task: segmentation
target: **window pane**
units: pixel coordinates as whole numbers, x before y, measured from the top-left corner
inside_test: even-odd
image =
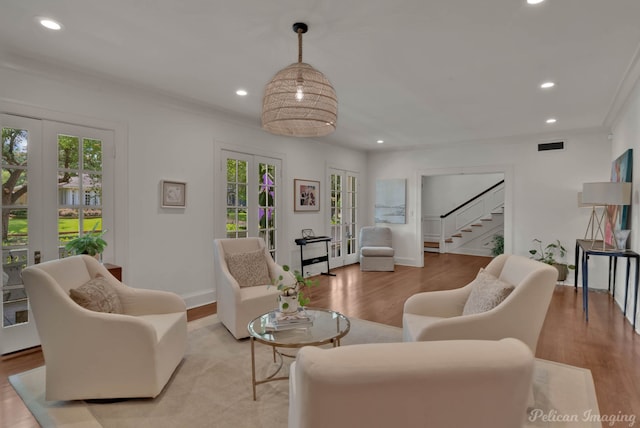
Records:
[[[247,205],[247,186],[243,184],[237,186],[238,196],[237,205],[240,206],[246,207]]]
[[[80,187],[81,185],[78,173],[62,172],[59,174],[58,193],[58,201],[60,206],[76,206],[81,204],[85,201],[80,196]]]
[[[7,247],[22,246],[28,246],[28,212],[27,208],[17,209],[2,208],[3,234],[3,246]]]
[[[60,246],[64,246],[70,240],[78,236],[79,236],[79,210],[71,208],[60,208],[58,211],[58,230]]]
[[[90,139],[83,139],[83,169],[91,171],[102,171],[102,142],[98,140]]]
[[[238,230],[246,231],[247,229],[247,210],[238,210]]]
[[[58,135],[58,165],[60,169],[80,169],[79,160],[79,138],[77,137],[62,135]]]
[[[236,182],[237,161],[232,159],[228,159],[227,162],[227,182]]]
[[[237,168],[237,181],[240,183],[246,183],[248,182],[247,177],[247,166],[248,162],[244,161],[238,161]]]

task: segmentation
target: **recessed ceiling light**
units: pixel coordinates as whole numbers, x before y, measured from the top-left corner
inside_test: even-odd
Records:
[[[52,30],[61,30],[62,26],[61,24],[56,21],[49,18],[39,18],[39,23],[46,28]]]
[[[554,87],[555,85],[555,83],[551,81],[549,81],[542,83],[540,86],[540,88],[544,89],[548,89]]]
[[[547,125],[548,124],[552,124],[557,122],[557,119],[553,118],[550,118],[546,120]]]
[[[535,5],[543,2],[545,0],[527,0],[527,3],[531,5]]]
[[[245,96],[249,93],[246,90],[242,89],[238,89],[236,92],[237,95],[241,96]]]
[[[377,143],[380,144],[384,143],[384,140],[379,139],[378,141],[377,139]]]

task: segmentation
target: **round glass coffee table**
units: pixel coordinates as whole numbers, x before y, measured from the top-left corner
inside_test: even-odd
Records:
[[[287,376],[276,377],[283,364],[283,356],[294,358],[296,356],[285,354],[276,348],[300,348],[304,346],[318,346],[330,344],[334,347],[340,346],[340,339],[350,331],[350,322],[348,318],[339,312],[325,309],[311,308],[305,308],[306,313],[312,318],[312,325],[303,325],[275,330],[271,328],[270,321],[276,311],[271,311],[256,318],[248,324],[248,330],[250,335],[251,347],[252,377],[253,400],[256,401],[256,385],[272,381],[288,379]],[[255,359],[255,345],[256,341],[272,347],[274,363],[276,363],[276,358],[280,358],[280,363],[273,374],[261,380],[256,380]]]

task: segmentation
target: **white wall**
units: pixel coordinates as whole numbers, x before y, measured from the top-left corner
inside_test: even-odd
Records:
[[[568,263],[573,264],[575,240],[583,237],[589,218],[589,211],[577,208],[577,194],[581,189],[583,181],[608,181],[610,172],[610,159],[611,145],[606,132],[599,129],[581,132],[565,133],[535,137],[511,138],[493,142],[478,142],[459,144],[449,144],[426,149],[369,155],[370,184],[381,178],[406,178],[408,182],[408,222],[404,225],[391,225],[394,231],[394,240],[398,245],[396,256],[415,266],[422,265],[421,243],[416,240],[420,226],[421,203],[419,187],[421,175],[438,175],[442,174],[504,172],[506,185],[505,200],[505,252],[529,256],[528,250],[532,248],[532,239],[538,238],[546,242],[559,239],[569,251]],[[561,151],[538,152],[536,144],[552,140],[565,140],[565,149]],[[590,287],[607,288],[605,269],[598,269],[590,277]],[[370,185],[369,194],[373,191]]]
[[[327,200],[323,199],[320,213],[293,213],[293,178],[320,180],[324,186],[327,165],[340,166],[360,172],[362,181],[366,180],[366,154],[309,140],[273,136],[261,130],[258,123],[229,118],[223,113],[92,77],[76,75],[71,71],[13,58],[14,63],[4,62],[0,68],[0,112],[33,115],[116,129],[117,158],[115,260],[108,260],[123,266],[124,281],[135,287],[175,291],[183,296],[190,307],[213,301],[214,297],[213,248],[214,222],[226,222],[216,216],[214,207],[227,199],[218,191],[219,147],[251,148],[284,156],[284,216],[282,225],[286,231],[280,263],[295,263],[299,257],[298,248],[293,241],[303,228],[312,228],[318,234],[326,234]],[[187,182],[187,208],[183,210],[159,208],[159,183],[163,178]]]
[[[476,174],[470,175],[467,174],[463,175],[439,175],[427,176],[422,178],[422,216],[438,216],[443,215],[492,186],[504,179],[503,174]]]
[[[609,159],[614,160],[628,149],[633,149],[633,162],[634,166],[633,179],[633,193],[631,211],[631,232],[628,243],[629,248],[636,252],[640,252],[640,208],[639,204],[640,198],[640,176],[638,172],[640,167],[639,159],[640,151],[640,81],[638,81],[612,128],[612,151]],[[632,321],[634,301],[639,298],[633,295],[633,281],[636,274],[632,268],[629,293],[627,304],[627,317]],[[619,284],[624,284],[624,274],[620,273],[617,278],[616,300],[620,305],[624,305],[624,295],[625,289]],[[640,324],[636,329],[640,332]],[[639,310],[637,316],[640,316]]]

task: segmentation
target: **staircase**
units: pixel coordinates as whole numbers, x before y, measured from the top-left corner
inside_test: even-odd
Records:
[[[495,234],[503,234],[504,228],[504,181],[501,181],[448,213],[439,217],[423,218],[424,252],[451,253],[484,256],[491,256],[492,239]]]

